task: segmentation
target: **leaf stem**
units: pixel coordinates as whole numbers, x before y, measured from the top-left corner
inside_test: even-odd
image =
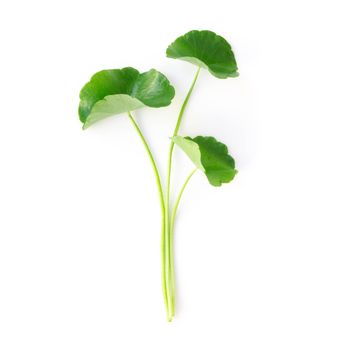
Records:
[[[165,269],[166,291],[167,295],[167,303],[169,306],[167,309],[167,315],[168,321],[171,321],[174,315],[175,291],[174,269],[173,252],[173,242],[172,238],[169,223],[170,209],[170,188],[171,176],[172,162],[174,143],[171,139],[168,158],[167,176],[165,198],[165,213],[164,217],[165,221],[164,227],[165,237],[164,241],[166,266]],[[183,115],[187,104],[189,100],[193,90],[198,77],[200,70],[200,66],[197,71],[187,94],[180,110],[175,128],[173,133],[173,137],[177,135],[179,130]]]
[[[200,67],[199,67],[196,72],[195,76],[191,85],[188,92],[186,97],[181,108],[178,118],[174,131],[173,136],[176,136],[178,133],[182,119],[185,109],[193,90],[198,77],[200,72]]]
[[[191,178],[198,169],[196,167],[187,177],[178,195],[175,203],[173,208],[170,223],[170,239],[172,243],[174,240],[174,231],[175,219],[178,207],[183,193],[187,185]],[[175,310],[175,272],[174,265],[172,262],[171,267],[171,281],[172,295],[173,297],[171,306],[171,310],[172,316],[174,316]],[[173,263],[174,261],[174,257],[173,246],[171,246],[170,253],[170,258]]]
[[[167,292],[167,286],[165,278],[165,205],[162,185],[160,175],[155,161],[153,155],[147,142],[143,134],[130,112],[128,112],[128,116],[130,120],[141,140],[148,155],[150,162],[152,166],[156,181],[158,190],[161,210],[162,215],[161,242],[161,248],[162,270],[161,272],[162,276],[162,283],[163,295],[166,308],[169,309],[168,303]]]

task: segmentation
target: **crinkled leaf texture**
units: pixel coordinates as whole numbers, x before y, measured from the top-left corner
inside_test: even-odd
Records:
[[[205,30],[200,31],[196,30],[193,30],[178,38],[168,47],[166,53],[169,58],[179,59],[184,60],[203,68],[208,69],[211,74],[221,79],[238,76],[237,64],[230,44],[222,37],[211,31]]]
[[[173,136],[173,142],[179,146],[187,155],[195,165],[199,169],[203,171],[207,177],[210,184],[214,186],[221,186],[222,183],[228,183],[233,179],[237,172],[234,159],[228,154],[228,149],[226,145],[218,141],[214,137],[198,136],[194,138],[178,136]]]
[[[121,69],[103,70],[93,75],[90,81],[81,89],[80,96],[79,115],[84,129],[97,122],[107,117],[134,110],[147,106],[156,108],[161,107],[168,106],[175,95],[175,91],[166,77],[161,73],[153,69],[143,73],[131,67]]]

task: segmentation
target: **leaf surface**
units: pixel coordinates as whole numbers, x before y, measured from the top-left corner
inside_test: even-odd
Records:
[[[174,88],[170,84],[167,78],[161,73],[153,69],[141,74],[135,69],[131,67],[121,69],[103,70],[93,75],[90,81],[81,89],[80,96],[79,115],[84,129],[97,122],[105,118],[130,111],[147,106],[157,108],[169,105],[175,94]]]
[[[194,138],[178,136],[174,136],[172,139],[174,143],[178,145],[186,154],[195,165],[199,169],[204,172],[208,179],[209,183],[215,186],[221,186],[222,183],[228,183],[233,179],[237,172],[234,159],[229,155],[227,146],[224,144],[218,141],[213,137],[207,136],[198,136]]]
[[[238,76],[237,64],[230,44],[222,37],[211,31],[205,30],[200,31],[196,30],[193,30],[178,38],[166,50],[167,57],[187,61],[202,68],[208,69],[211,74],[218,78],[224,79],[225,78]]]

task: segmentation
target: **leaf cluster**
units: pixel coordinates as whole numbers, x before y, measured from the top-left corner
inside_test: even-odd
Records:
[[[83,87],[80,93],[79,116],[84,129],[108,117],[129,112],[145,107],[159,108],[170,105],[175,94],[175,90],[165,75],[153,69],[141,74],[137,69],[130,67],[119,69],[103,70],[93,75],[89,82]],[[167,57],[186,61],[207,70],[216,77],[222,79],[238,76],[237,64],[230,44],[222,37],[211,31],[205,30],[193,30],[178,38],[168,46],[166,53]],[[234,177],[236,173],[234,160],[228,153],[227,147],[213,137],[198,136],[194,138],[174,135],[173,142],[180,147],[193,162],[197,168],[203,171],[212,185],[219,186],[223,183],[230,182]]]

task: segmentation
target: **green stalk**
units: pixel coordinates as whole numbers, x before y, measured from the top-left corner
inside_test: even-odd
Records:
[[[169,223],[170,209],[169,211],[170,203],[170,182],[171,178],[172,158],[174,146],[174,142],[171,141],[169,149],[168,163],[167,172],[167,177],[165,199],[165,213],[164,217],[165,221],[164,231],[165,235],[164,243],[165,255],[166,267],[164,268],[165,272],[165,278],[167,297],[167,303],[169,306],[167,309],[167,315],[168,321],[171,321],[174,315],[175,303],[175,286],[174,273],[172,273],[174,270],[174,264],[172,251],[173,249],[173,242],[170,231]],[[200,71],[200,68],[198,68],[192,83],[184,101],[181,108],[175,128],[173,133],[173,137],[177,135],[179,130],[183,115],[187,104],[191,95]]]
[[[167,287],[165,277],[165,206],[162,185],[158,169],[155,161],[149,146],[142,132],[135,121],[130,112],[128,112],[128,116],[141,140],[147,153],[152,166],[156,181],[158,190],[161,210],[162,216],[162,222],[161,245],[161,249],[162,269],[161,274],[162,272],[162,284],[163,294],[165,306],[168,311],[169,307],[167,293]]]
[[[174,227],[175,219],[178,207],[183,193],[189,181],[193,175],[198,169],[196,167],[188,176],[185,181],[177,197],[172,213],[170,223],[170,241],[173,242],[174,240]],[[172,300],[171,309],[171,313],[173,317],[175,313],[175,280],[174,259],[173,246],[171,246],[170,254],[171,264],[171,286],[173,299]]]

